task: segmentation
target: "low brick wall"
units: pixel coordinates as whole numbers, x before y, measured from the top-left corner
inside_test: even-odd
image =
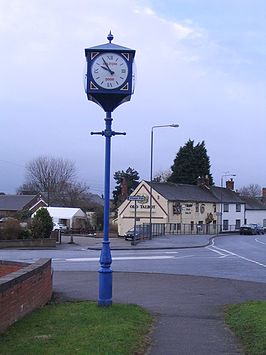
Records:
[[[2,277],[0,277],[0,333],[4,332],[10,325],[35,309],[44,305],[51,299],[52,293],[52,280],[51,259],[41,259],[32,264],[14,263],[14,268],[18,268],[14,272],[6,274]],[[13,262],[2,262],[1,268],[4,275],[5,263],[6,263],[7,270],[11,268],[10,264]]]
[[[30,264],[25,263],[15,262],[10,261],[6,261],[0,260],[0,277],[4,276],[8,274],[19,270],[23,268],[24,267],[28,266]]]
[[[56,247],[56,238],[45,238],[43,239],[31,239],[19,240],[21,239],[15,240],[0,240],[0,249],[7,248],[39,248]]]

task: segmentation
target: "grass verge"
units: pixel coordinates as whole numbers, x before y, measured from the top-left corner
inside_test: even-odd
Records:
[[[140,307],[135,305],[120,305],[116,304],[111,307],[98,307],[95,302],[75,302],[67,303],[51,304],[35,311],[10,327],[4,334],[0,336],[0,355],[7,355],[25,354],[30,355],[36,354],[40,355],[67,354],[133,354],[141,354],[145,352],[149,343],[148,338],[149,331],[153,322],[152,316],[146,311]]]
[[[226,311],[225,320],[227,324],[230,328],[240,340],[246,353],[252,355],[259,355],[266,354],[266,302],[260,301],[252,301],[246,303],[234,305],[230,305],[226,307]]]

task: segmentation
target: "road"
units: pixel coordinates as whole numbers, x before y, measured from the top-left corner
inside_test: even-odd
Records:
[[[135,272],[158,273],[182,275],[205,276],[240,280],[261,282],[266,283],[266,235],[256,236],[235,236],[230,236],[215,238],[210,246],[199,248],[160,250],[112,250],[112,268],[114,272]],[[14,260],[27,262],[31,262],[42,257],[51,257],[54,271],[97,271],[99,268],[99,259],[100,251],[90,250],[78,245],[68,245],[67,247],[54,250],[0,250],[0,259],[7,260]]]

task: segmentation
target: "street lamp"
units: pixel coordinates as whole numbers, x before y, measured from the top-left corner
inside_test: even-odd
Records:
[[[177,128],[180,126],[177,124],[167,124],[163,125],[156,125],[151,128],[151,138],[150,157],[150,207],[149,226],[149,237],[151,240],[152,236],[152,189],[153,171],[153,130],[156,128],[164,128],[168,127],[173,128]]]
[[[229,172],[225,172],[221,177],[221,189],[220,206],[220,222],[221,228],[220,226],[221,233],[223,230],[223,218],[222,220],[223,212],[223,200],[222,202],[223,198],[223,178],[226,177],[235,177],[236,175],[237,174],[232,174]]]

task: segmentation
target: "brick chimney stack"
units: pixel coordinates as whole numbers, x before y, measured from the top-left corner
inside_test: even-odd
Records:
[[[123,200],[125,200],[128,196],[128,186],[127,181],[125,177],[123,177],[121,183],[121,195]]]
[[[231,178],[230,180],[226,181],[226,188],[231,190],[234,191],[234,180]]]
[[[209,176],[207,175],[203,176],[199,176],[197,179],[197,185],[200,186],[205,186],[209,187],[210,183]]]

